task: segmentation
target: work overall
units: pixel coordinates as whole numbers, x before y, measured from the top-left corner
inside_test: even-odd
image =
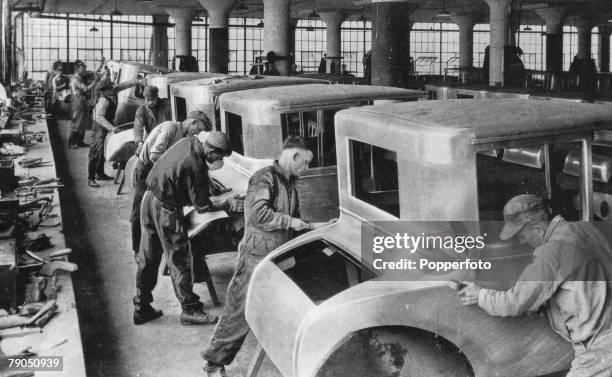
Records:
[[[276,164],[260,170],[251,178],[245,201],[245,235],[239,244],[237,262],[233,276],[227,289],[225,304],[221,318],[215,329],[207,348],[202,354],[203,358],[211,362],[226,365],[231,363],[240,349],[249,331],[249,327],[245,317],[245,307],[247,290],[250,279],[255,268],[260,261],[272,251],[292,238],[294,232],[289,228],[291,217],[299,217],[298,200],[294,179],[286,180],[280,167]]]
[[[100,176],[104,176],[104,164],[105,160],[104,153],[104,147],[106,135],[108,134],[108,130],[98,122],[94,121],[93,134],[93,140],[89,150],[88,179],[92,180],[96,179],[96,175]],[[104,117],[108,122],[113,123],[114,116],[117,108],[116,101],[107,97],[101,96],[97,101],[107,101],[108,105],[105,112]]]

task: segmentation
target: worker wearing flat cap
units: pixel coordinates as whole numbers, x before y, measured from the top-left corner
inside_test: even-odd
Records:
[[[544,308],[554,330],[573,345],[575,353],[568,376],[572,377],[595,376],[612,376],[612,252],[605,236],[590,222],[568,222],[558,215],[551,220],[542,200],[535,195],[525,194],[514,197],[507,202],[503,210],[505,225],[499,237],[503,240],[514,239],[535,248],[532,263],[526,267],[513,287],[505,291],[486,289],[470,282],[458,293],[464,305],[477,304],[490,315],[506,317],[532,313]]]
[[[133,174],[134,182],[134,191],[133,206],[131,215],[132,241],[132,249],[134,253],[138,253],[141,238],[140,209],[142,198],[146,190],[146,180],[148,175],[154,164],[165,151],[184,137],[198,135],[201,131],[211,131],[211,123],[207,116],[201,111],[191,111],[183,122],[179,122],[167,121],[152,129],[142,146],[135,165]]]
[[[204,142],[193,136],[186,137],[177,142],[164,153],[155,163],[146,180],[147,188],[142,200],[140,217],[142,235],[138,260],[134,317],[134,324],[142,324],[162,315],[161,311],[155,309],[150,305],[153,300],[152,292],[156,284],[161,259],[163,254],[168,265],[174,290],[182,308],[180,323],[185,325],[198,324],[215,324],[218,318],[205,312],[199,298],[193,291],[193,258],[190,248],[190,243],[184,221],[183,206],[192,206],[199,212],[238,209],[238,199],[234,197],[218,202],[211,202],[208,183],[208,171],[220,168],[223,164],[222,159],[232,153],[228,137],[223,133],[213,130]]]
[[[140,83],[142,79],[137,79],[126,81],[116,85],[113,84],[110,78],[110,71],[105,67],[101,80],[97,82],[94,90],[94,94],[96,99],[96,104],[94,109],[93,136],[93,141],[90,147],[89,155],[88,174],[88,185],[91,187],[100,187],[96,180],[110,180],[113,179],[104,173],[104,142],[108,131],[115,132],[117,127],[113,124],[118,102],[117,95],[118,92],[134,86]]]
[[[146,85],[143,90],[144,104],[138,107],[135,115],[133,132],[134,136],[134,141],[138,147],[136,153],[138,155],[147,136],[155,127],[164,122],[172,119],[169,101],[159,98],[158,93],[158,88],[154,86]]]

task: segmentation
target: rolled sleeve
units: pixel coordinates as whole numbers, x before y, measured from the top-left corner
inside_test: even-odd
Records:
[[[250,201],[251,203],[250,218],[254,225],[261,228],[266,231],[279,230],[289,230],[291,223],[291,216],[275,211],[270,202],[272,196],[270,183],[261,180],[256,182],[252,182],[249,186],[249,195],[252,199]]]
[[[211,211],[212,205],[209,195],[208,176],[203,169],[193,169],[191,173],[187,177],[187,182],[190,198],[193,205],[198,212]]]
[[[169,129],[163,129],[158,135],[150,149],[148,157],[152,162],[156,162],[163,153],[167,150],[170,145],[171,140],[170,140],[173,136]]]

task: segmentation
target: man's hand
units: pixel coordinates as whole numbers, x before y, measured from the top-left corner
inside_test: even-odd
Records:
[[[241,196],[237,194],[232,197],[225,200],[226,204],[226,212],[239,213],[244,212],[244,197],[241,197]]]
[[[315,222],[309,223],[309,227],[314,230],[334,223],[338,221],[337,217],[326,222]]]
[[[310,224],[298,218],[292,218],[291,220],[290,227],[296,231],[301,231],[307,229],[312,229]]]
[[[119,127],[114,127],[110,130],[114,133],[119,133],[121,131]]]
[[[143,142],[138,142],[136,152],[135,150],[135,155],[138,156],[140,154],[143,147]]]
[[[479,292],[481,288],[473,282],[462,281],[461,283],[466,286],[460,290],[457,294],[460,298],[462,305],[471,305],[478,304],[478,300]]]

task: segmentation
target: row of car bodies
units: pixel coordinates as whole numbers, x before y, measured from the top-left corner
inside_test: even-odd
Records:
[[[335,224],[302,235],[275,250],[258,265],[251,280],[246,305],[247,322],[270,359],[284,376],[448,376],[452,375],[499,376],[539,376],[567,369],[573,353],[569,343],[554,332],[542,317],[531,315],[511,319],[491,317],[477,307],[463,307],[446,282],[450,279],[472,278],[487,288],[509,288],[532,257],[531,251],[492,237],[483,249],[466,257],[494,261],[494,269],[463,276],[455,271],[438,275],[419,270],[404,277],[396,271],[375,270],[362,244],[362,232],[370,227],[391,235],[395,229],[373,221],[408,221],[406,230],[417,234],[427,229],[418,221],[434,222],[445,232],[453,231],[453,222],[501,221],[503,204],[514,195],[527,192],[549,198],[554,212],[576,220],[607,219],[604,201],[598,202],[594,192],[612,194],[604,171],[612,124],[612,109],[608,106],[560,101],[527,101],[527,96],[516,99],[469,101],[422,101],[428,94],[404,89],[333,85],[319,82],[286,83],[287,78],[251,77],[203,79],[171,83],[169,89],[174,120],[183,120],[191,109],[205,110],[217,128],[229,134],[234,151],[223,168],[210,174],[218,186],[232,189],[228,195],[245,194],[249,176],[278,156],[285,135],[297,133],[305,137],[315,156],[312,168],[299,182],[301,209],[307,219],[315,221],[338,217]],[[498,233],[495,223],[468,225],[472,234]],[[389,262],[394,254],[380,254],[382,259]],[[431,250],[417,250],[425,258]],[[279,85],[263,85],[276,79]]]

